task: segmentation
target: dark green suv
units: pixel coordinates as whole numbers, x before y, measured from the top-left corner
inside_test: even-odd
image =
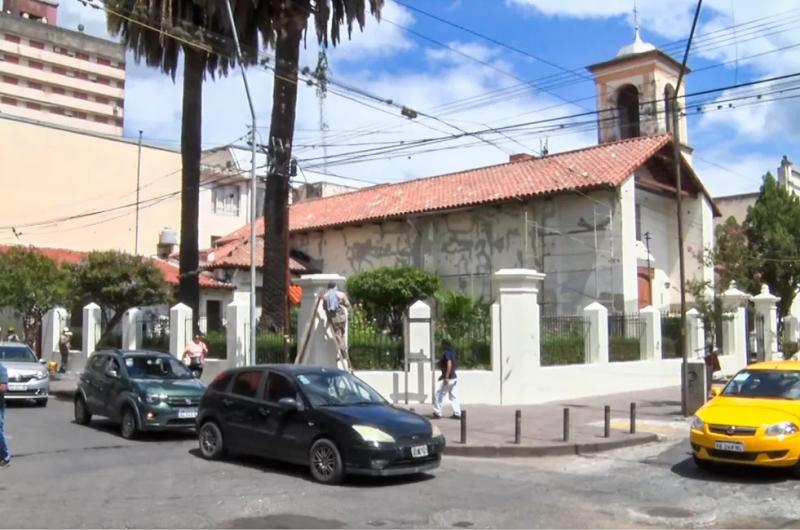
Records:
[[[193,376],[191,372],[173,356],[165,353],[145,351],[126,351],[114,350],[96,352],[90,358],[78,384],[74,400],[75,422],[86,426],[91,420],[92,415],[104,416],[120,423],[122,437],[129,439],[134,438],[141,431],[158,430],[193,429],[200,399],[205,390],[205,385]]]

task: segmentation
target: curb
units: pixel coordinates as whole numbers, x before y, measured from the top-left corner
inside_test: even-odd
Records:
[[[459,445],[446,445],[444,455],[454,456],[492,458],[560,456],[587,454],[646,444],[659,441],[660,437],[656,434],[643,433],[632,438],[602,442],[580,443],[576,444],[545,446],[490,445],[483,446]]]

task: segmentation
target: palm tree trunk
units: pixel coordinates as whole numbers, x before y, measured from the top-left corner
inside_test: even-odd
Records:
[[[295,119],[299,54],[305,16],[290,16],[286,17],[275,44],[276,64],[269,142],[271,162],[267,178],[264,206],[265,232],[265,248],[262,275],[263,287],[261,301],[262,310],[261,327],[280,333],[286,333],[288,321],[288,287],[289,277],[288,260],[289,256],[288,239],[288,209],[290,166]]]
[[[198,232],[202,107],[202,94],[205,56],[191,47],[184,47],[184,61],[183,98],[181,143],[182,167],[181,221],[179,295],[179,300],[193,309],[193,328],[197,328],[199,308],[198,247]]]

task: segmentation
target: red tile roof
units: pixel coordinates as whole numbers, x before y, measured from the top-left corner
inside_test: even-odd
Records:
[[[65,263],[72,264],[76,264],[83,260],[88,254],[88,252],[65,249],[40,247],[17,245],[0,245],[0,253],[4,253],[15,247],[26,248],[33,250],[42,255],[54,261],[59,266]],[[161,271],[164,277],[165,281],[171,285],[177,286],[179,282],[179,266],[156,258],[150,259]],[[220,282],[211,277],[200,274],[200,288],[234,289],[233,285]]]
[[[65,263],[72,264],[76,264],[85,258],[88,253],[86,252],[55,248],[38,247],[19,245],[0,245],[0,253],[5,253],[14,248],[22,248],[35,250],[40,254],[54,261],[59,266]]]
[[[660,150],[671,143],[671,135],[656,135],[625,140],[532,159],[523,159],[491,166],[393,184],[379,185],[344,194],[296,203],[290,207],[290,231],[302,231],[398,217],[418,213],[452,209],[570,191],[619,186],[639,167]],[[218,240],[220,245],[248,237],[249,224]],[[257,234],[263,234],[263,217],[257,220]]]
[[[231,241],[213,250],[213,261],[209,262],[204,268],[211,270],[222,268],[248,268],[250,265],[250,252],[249,237]],[[289,258],[289,262],[290,272],[301,273],[307,273],[307,267],[303,264],[293,258]],[[263,237],[256,240],[256,254],[257,264],[263,263],[264,249],[264,242]]]

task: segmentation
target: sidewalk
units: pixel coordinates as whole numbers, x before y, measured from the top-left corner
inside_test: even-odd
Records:
[[[660,389],[532,405],[508,406],[482,405],[464,405],[463,410],[467,411],[467,444],[461,444],[461,422],[447,417],[450,413],[449,407],[445,407],[445,418],[432,421],[440,427],[447,440],[446,455],[481,457],[531,457],[591,453],[656,442],[664,436],[681,437],[688,433],[688,420],[680,415],[680,387]],[[56,375],[51,379],[50,394],[56,397],[69,400],[73,398],[78,376],[69,373]],[[396,405],[410,409],[429,418],[433,417],[431,404]],[[629,434],[629,415],[631,402],[637,403],[637,433]],[[568,442],[563,442],[563,408],[570,409],[570,437]],[[514,444],[515,410],[521,410],[521,444]],[[611,406],[610,438],[604,438],[604,405]]]

